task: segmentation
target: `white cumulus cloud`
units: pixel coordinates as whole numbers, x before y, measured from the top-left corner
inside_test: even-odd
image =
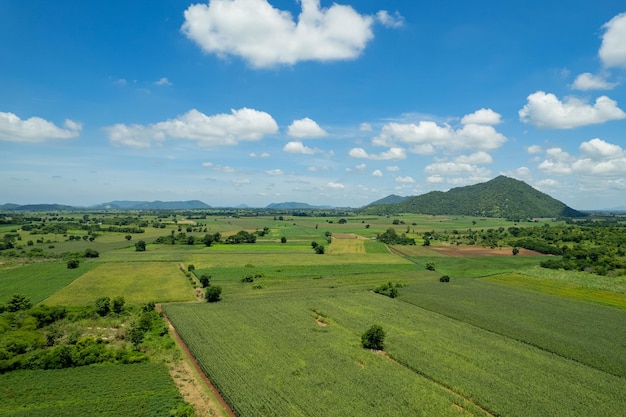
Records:
[[[39,117],[32,117],[24,120],[12,113],[6,112],[0,112],[0,140],[15,142],[39,143],[53,139],[69,139],[78,137],[82,128],[82,124],[68,119],[65,120],[63,128],[57,126],[51,122]]]
[[[354,148],[349,151],[349,156],[356,158],[376,160],[401,160],[406,159],[406,154],[404,149],[396,147],[389,148],[389,150],[376,155],[376,154],[371,155],[366,152],[363,148]]]
[[[448,124],[440,125],[431,121],[421,121],[416,124],[391,123],[384,125],[380,135],[373,139],[373,144],[390,146],[399,142],[409,146],[411,152],[419,154],[433,154],[437,149],[452,150],[472,149],[485,151],[497,149],[508,139],[489,125],[483,124],[467,123],[457,130]]]
[[[581,143],[579,148],[581,152],[593,159],[610,158],[619,158],[625,156],[624,150],[620,146],[608,143],[603,140],[598,138],[595,138],[589,141]]]
[[[383,177],[383,172],[382,174],[381,170],[376,170],[372,172],[372,176],[377,177]]]
[[[211,0],[206,4],[191,5],[184,13],[185,20],[181,28],[182,32],[205,52],[221,56],[239,56],[255,67],[270,67],[282,64],[291,65],[301,61],[324,61],[354,59],[360,55],[373,36],[372,28],[374,17],[360,14],[350,6],[335,4],[327,8],[321,8],[319,0],[300,0],[302,10],[296,21],[288,11],[276,9],[266,0]],[[398,21],[397,17],[389,16],[388,22]]]
[[[586,72],[579,75],[575,80],[571,87],[572,89],[585,91],[592,90],[610,90],[616,87],[619,83],[613,83],[606,80],[604,76],[598,75],[594,75],[590,73]]]
[[[345,185],[344,185],[340,183],[332,182],[328,182],[327,184],[327,188],[340,190],[345,188]]]
[[[403,183],[413,183],[416,181],[410,176],[407,176],[403,177],[396,177],[395,180],[396,182]]]
[[[393,15],[389,14],[386,10],[382,10],[376,13],[376,17],[377,21],[386,27],[394,28],[398,28],[404,26],[404,18],[396,11]]]
[[[621,13],[613,18],[608,22],[603,25],[604,33],[602,39],[602,43],[599,51],[599,55],[603,63],[607,67],[621,67],[626,68],[626,13]]]
[[[288,153],[295,154],[300,154],[311,155],[321,153],[322,151],[316,148],[312,148],[305,146],[302,142],[298,141],[290,141],[283,147],[283,151]]]
[[[461,119],[461,123],[464,124],[492,125],[501,124],[501,115],[491,109],[481,108],[473,113],[466,115]]]
[[[170,86],[174,85],[165,77],[163,77],[154,83],[154,84],[158,86]]]
[[[519,112],[520,121],[541,128],[568,129],[593,124],[603,123],[607,121],[626,118],[626,113],[617,107],[617,102],[606,96],[598,97],[594,104],[590,105],[586,101],[573,97],[568,98],[564,101],[560,101],[554,94],[538,91],[528,96],[527,103]]]
[[[221,114],[208,116],[195,109],[191,110],[177,118],[149,125],[132,125],[118,124],[104,128],[113,144],[141,148],[146,148],[169,139],[181,139],[195,141],[200,147],[211,147],[225,145],[235,145],[242,141],[258,141],[266,135],[278,132],[278,125],[269,113],[247,108],[232,110],[230,114]]]
[[[294,138],[306,138],[323,137],[328,135],[316,122],[309,118],[305,118],[298,120],[294,120],[287,130],[287,135]]]
[[[271,170],[265,171],[266,174],[272,176],[279,176],[284,174],[284,172],[280,169],[275,169]]]

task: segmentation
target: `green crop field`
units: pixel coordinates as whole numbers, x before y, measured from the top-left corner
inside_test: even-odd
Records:
[[[92,262],[85,262],[81,264],[80,268],[74,269],[68,269],[65,262],[40,262],[23,265],[19,264],[4,265],[0,266],[0,302],[4,302],[10,297],[16,294],[24,295],[30,298],[33,303],[40,302],[68,285],[83,274],[88,272],[99,264]]]
[[[87,272],[67,286],[45,300],[45,304],[54,305],[79,306],[93,303],[97,297],[104,296],[114,297],[120,295],[124,296],[125,300],[130,303],[136,303],[178,301],[195,300],[194,290],[185,277],[180,271],[176,263],[166,262],[117,262],[115,263],[103,263]]]
[[[168,416],[182,400],[168,373],[166,366],[159,363],[144,363],[146,364],[93,366],[58,370],[14,371],[0,376],[0,416],[13,417],[86,416],[118,416],[122,417],[143,416]]]
[[[594,416],[617,415],[626,405],[626,389],[621,378],[503,336],[410,304],[364,291],[339,291],[317,297],[303,289],[282,297],[262,296],[246,299],[226,300],[216,304],[169,304],[165,310],[204,369],[239,413],[246,416],[283,415],[391,416],[396,415],[455,415],[459,407],[474,415],[486,415],[482,408],[495,415],[524,416],[567,415]],[[360,348],[360,334],[372,323],[380,323],[388,331],[387,357]],[[322,317],[326,325],[316,323],[316,317]],[[576,401],[571,400],[572,392],[576,393]]]

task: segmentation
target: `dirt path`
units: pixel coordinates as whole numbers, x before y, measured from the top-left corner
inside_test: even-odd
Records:
[[[163,313],[163,317],[166,321],[173,337],[185,356],[186,360],[182,359],[170,366],[170,373],[182,396],[185,401],[193,405],[195,409],[195,415],[199,417],[209,416],[232,417],[238,417],[224,399],[219,391],[211,382],[205,374],[185,343],[180,336],[163,311],[159,304],[156,308]],[[206,392],[207,387],[211,392],[214,398],[213,400]],[[214,400],[218,400],[219,406]]]

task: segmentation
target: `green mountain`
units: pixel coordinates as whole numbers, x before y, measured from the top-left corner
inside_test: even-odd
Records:
[[[145,201],[128,201],[125,200],[121,201],[112,201],[107,203],[103,203],[91,208],[102,209],[141,210],[177,210],[182,209],[186,210],[199,209],[207,209],[212,207],[203,202],[198,200],[182,201],[151,201],[153,202]]]
[[[377,205],[392,204],[396,204],[401,202],[411,197],[404,197],[393,194],[373,202],[368,205],[368,206]]]
[[[584,217],[588,215],[575,210],[548,195],[537,190],[522,181],[503,176],[499,176],[487,182],[463,187],[454,188],[446,192],[436,191],[406,199],[396,204],[366,206],[365,212],[372,214],[412,213],[439,215],[461,215],[515,219],[523,219],[547,217],[551,218],[560,217]]]

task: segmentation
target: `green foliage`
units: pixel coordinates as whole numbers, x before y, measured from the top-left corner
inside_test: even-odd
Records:
[[[387,296],[391,298],[396,298],[398,295],[398,289],[403,287],[405,285],[403,285],[399,283],[392,283],[390,280],[389,282],[381,285],[372,290],[376,293]]]
[[[450,282],[450,277],[448,275],[444,275],[439,278],[440,283],[441,282]]]
[[[256,243],[256,235],[242,230],[235,234],[227,237],[225,243],[229,244]]]
[[[0,376],[0,415],[5,416],[22,416],[37,417],[60,416],[101,416],[120,417],[165,416],[170,415],[170,410],[183,410],[182,400],[174,385],[164,364],[155,362],[130,365],[93,366],[67,369],[24,371],[11,372]]]
[[[435,271],[435,262],[426,262],[426,266],[425,269],[431,271]]]
[[[314,249],[315,253],[318,254],[323,254],[325,253],[325,249],[323,245],[316,245]]]
[[[135,249],[137,252],[141,252],[146,251],[146,242],[142,240],[139,240],[139,241],[135,243]]]
[[[364,349],[383,350],[384,346],[385,333],[383,329],[380,325],[372,325],[369,329],[364,332],[361,337],[361,343]]]
[[[208,287],[210,284],[210,282],[211,276],[207,274],[202,274],[199,279],[201,286],[204,288]]]
[[[85,249],[84,253],[84,257],[89,258],[95,258],[99,257],[99,252],[93,249],[87,248],[89,249]]]
[[[395,230],[395,229],[390,227],[385,232],[378,235],[377,238],[378,241],[387,244],[410,245],[415,245],[415,239],[406,237],[404,233],[402,235],[398,235]]]
[[[99,297],[95,302],[95,310],[98,315],[103,316],[104,316],[108,315],[111,310],[111,302],[110,298],[105,296],[106,297]]]
[[[282,236],[281,239],[281,243],[285,243],[287,242],[287,238],[284,236]]]
[[[220,286],[209,286],[205,291],[205,300],[210,303],[216,302],[221,300],[221,294],[222,290]]]
[[[112,311],[117,314],[121,314],[124,310],[125,300],[123,296],[118,296],[112,299]]]
[[[11,297],[8,301],[6,306],[6,310],[10,312],[16,312],[22,310],[27,310],[32,307],[32,303],[29,298],[25,296],[20,294],[16,294]]]
[[[80,263],[78,259],[71,259],[66,262],[68,270],[69,269],[75,269],[79,267]]]

